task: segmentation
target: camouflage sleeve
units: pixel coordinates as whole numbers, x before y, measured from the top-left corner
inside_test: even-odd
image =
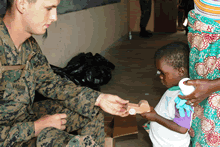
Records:
[[[35,72],[36,90],[40,93],[47,97],[55,99],[64,100],[64,103],[66,107],[86,117],[93,118],[99,110],[100,108],[95,106],[94,103],[95,105],[96,100],[101,93],[99,92],[86,87],[80,87],[76,85],[71,81],[66,80],[55,74],[49,65],[49,64],[46,58],[42,53],[41,51],[38,51],[37,55],[34,57],[33,61],[33,65]]]
[[[19,117],[22,119],[23,118],[25,118],[25,113],[26,109],[25,105],[11,101],[0,100],[0,123],[1,121],[0,130],[0,144],[5,147],[11,147],[18,142],[27,141],[34,137],[35,136],[34,123],[35,122],[19,122],[18,116]]]

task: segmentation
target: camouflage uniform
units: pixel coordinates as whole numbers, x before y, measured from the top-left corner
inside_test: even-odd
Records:
[[[77,146],[104,146],[104,139],[105,135],[104,130],[104,118],[103,113],[100,108],[94,105],[96,100],[100,93],[89,88],[76,86],[73,82],[63,79],[54,73],[49,64],[46,58],[43,54],[34,38],[32,36],[23,43],[20,52],[16,49],[13,42],[10,37],[7,28],[0,17],[0,78],[1,82],[0,89],[0,146],[6,147],[19,146],[27,147],[28,146],[50,147]],[[67,117],[66,130],[64,131],[52,127],[44,128],[36,138],[35,136],[34,121],[47,114],[54,114],[56,113],[66,113]],[[35,95],[35,90],[47,97],[51,98],[51,100],[37,102],[33,104],[33,102]],[[80,136],[68,133],[76,130],[80,130]]]

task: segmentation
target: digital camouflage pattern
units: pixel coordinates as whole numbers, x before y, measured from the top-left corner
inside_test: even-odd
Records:
[[[19,53],[10,37],[7,28],[0,17],[0,83],[1,81],[0,90],[0,146],[4,147],[21,146],[29,147],[36,146],[52,146],[57,147],[66,146],[104,146],[104,139],[105,135],[104,130],[104,118],[103,113],[100,108],[94,105],[96,100],[100,93],[89,88],[76,86],[73,82],[63,79],[54,73],[49,64],[46,58],[42,53],[39,46],[33,37],[31,37],[24,42]],[[67,129],[64,131],[54,128],[45,128],[35,139],[34,121],[47,114],[54,114],[57,113],[67,113]],[[36,90],[47,98],[48,96],[52,100],[38,102],[33,105]],[[67,133],[80,129],[80,136]],[[11,70],[10,67],[16,67],[16,70]]]

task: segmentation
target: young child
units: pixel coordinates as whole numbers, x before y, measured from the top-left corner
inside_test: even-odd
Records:
[[[192,110],[187,116],[187,112],[185,110],[185,116],[181,118],[179,111],[176,107],[175,99],[180,95],[180,91],[178,87],[178,84],[181,79],[188,77],[188,67],[189,59],[188,61],[189,52],[189,48],[187,44],[180,42],[174,42],[162,47],[156,51],[155,56],[155,62],[161,82],[164,85],[169,89],[165,92],[157,106],[149,112],[140,114],[145,118],[150,121],[150,125],[145,124],[144,127],[147,131],[149,129],[149,135],[154,147],[189,147],[190,141],[190,137],[187,131],[190,129],[192,117]]]

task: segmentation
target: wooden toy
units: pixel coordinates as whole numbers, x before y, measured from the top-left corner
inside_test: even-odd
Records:
[[[139,114],[146,112],[150,112],[150,106],[148,102],[149,101],[143,100],[142,100],[138,103],[140,104],[128,103],[128,107],[127,110],[128,110],[130,115],[134,115]]]

